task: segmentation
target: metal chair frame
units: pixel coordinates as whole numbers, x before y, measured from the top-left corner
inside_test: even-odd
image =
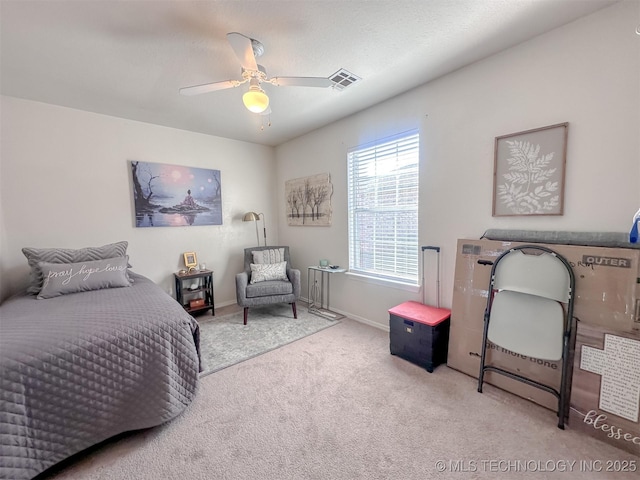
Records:
[[[568,412],[568,395],[567,388],[570,360],[569,356],[573,325],[573,308],[575,284],[575,275],[569,262],[562,256],[549,248],[538,245],[521,245],[510,249],[501,254],[493,263],[491,273],[487,304],[484,314],[484,326],[480,370],[478,380],[478,392],[482,393],[485,371],[491,371],[540,389],[554,395],[558,400],[558,428],[564,429],[565,418]],[[565,304],[564,315],[564,324],[562,346],[562,365],[560,390],[558,390],[550,386],[496,366],[486,365],[486,355],[489,327],[493,302],[497,292],[496,285],[496,269],[501,261],[509,255],[516,251],[533,250],[552,255],[561,262],[567,270],[569,275],[569,282],[567,296],[568,300]],[[480,261],[480,263],[488,264],[492,262]]]

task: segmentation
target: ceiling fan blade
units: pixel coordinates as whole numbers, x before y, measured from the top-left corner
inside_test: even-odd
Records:
[[[315,87],[325,88],[330,87],[334,84],[329,78],[319,77],[275,77],[269,80],[271,84],[278,86],[292,86]]]
[[[227,33],[227,38],[242,66],[246,70],[257,71],[258,69],[257,63],[254,54],[252,44],[252,40],[248,37],[236,32]]]
[[[231,88],[238,86],[241,82],[233,80],[224,81],[199,85],[181,88],[179,91],[181,95],[190,96]]]

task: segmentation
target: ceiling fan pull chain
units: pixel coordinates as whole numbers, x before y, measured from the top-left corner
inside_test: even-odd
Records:
[[[262,115],[261,122],[261,131],[265,130],[264,129],[264,117],[266,116],[268,117],[267,126],[268,127],[272,126],[271,125],[270,113],[267,115]]]

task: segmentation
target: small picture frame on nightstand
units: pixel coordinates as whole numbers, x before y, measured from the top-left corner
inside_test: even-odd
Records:
[[[189,271],[193,269],[196,269],[197,265],[197,258],[195,252],[185,252],[184,255],[184,261],[185,265]]]

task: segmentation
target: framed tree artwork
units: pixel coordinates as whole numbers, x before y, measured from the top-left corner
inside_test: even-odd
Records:
[[[287,222],[289,226],[330,226],[332,218],[331,198],[333,190],[329,174],[325,173],[285,181],[285,195],[287,218]]]
[[[566,154],[567,146],[568,122],[553,125],[497,137],[495,139],[493,206],[493,216],[563,215]]]

